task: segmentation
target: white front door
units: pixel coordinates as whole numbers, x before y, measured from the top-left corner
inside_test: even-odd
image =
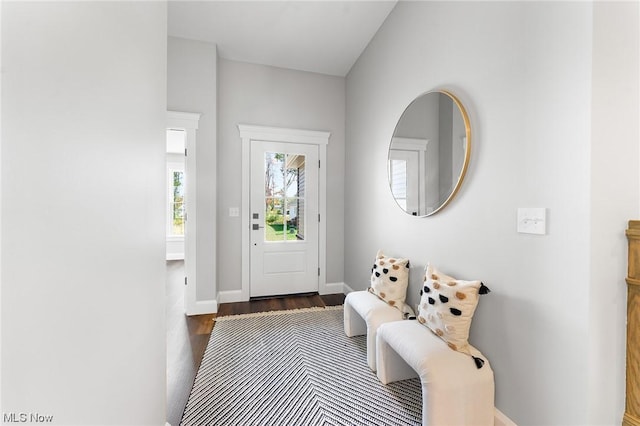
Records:
[[[262,141],[252,141],[251,148],[250,208],[251,212],[250,229],[250,296],[255,297],[312,292],[318,291],[318,236],[319,232],[318,199],[318,145]]]

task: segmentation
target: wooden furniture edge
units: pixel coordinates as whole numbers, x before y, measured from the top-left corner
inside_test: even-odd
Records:
[[[626,386],[625,411],[622,423],[623,426],[640,426],[640,388],[638,384],[638,374],[637,361],[640,357],[640,350],[637,330],[640,320],[640,307],[638,303],[640,295],[640,220],[630,220],[625,231],[628,241],[628,257],[627,264],[628,268],[626,281],[627,285],[626,358]]]
[[[640,418],[634,416],[628,413],[624,413],[623,421],[622,425],[625,426],[640,426]]]
[[[640,286],[640,279],[636,279],[628,277],[626,279],[627,284],[631,286]]]

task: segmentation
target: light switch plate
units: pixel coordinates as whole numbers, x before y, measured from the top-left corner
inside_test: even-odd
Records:
[[[239,215],[239,208],[235,207],[231,207],[230,209],[229,207],[229,216],[232,217],[238,217]]]
[[[542,235],[546,235],[546,208],[518,208],[517,213],[517,232],[522,233]]]

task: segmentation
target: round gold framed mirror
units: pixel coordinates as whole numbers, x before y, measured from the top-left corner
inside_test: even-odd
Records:
[[[448,91],[439,90],[425,93],[419,96],[405,109],[396,126],[389,146],[388,161],[388,176],[391,192],[397,204],[408,214],[421,217],[430,216],[442,210],[454,198],[462,183],[469,163],[471,147],[471,132],[469,119],[466,110],[458,98]]]

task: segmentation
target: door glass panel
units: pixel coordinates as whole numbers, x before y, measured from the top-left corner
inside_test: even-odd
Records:
[[[403,160],[390,159],[390,163],[389,178],[391,185],[391,190],[393,195],[400,207],[407,211],[407,162]]]
[[[287,240],[297,240],[298,230],[298,197],[287,197],[286,201],[287,208],[285,217],[286,221],[287,229]]]
[[[304,179],[305,159],[304,155],[265,152],[265,224],[264,241],[298,241],[304,239],[304,230],[302,217],[304,202]]]
[[[296,239],[301,240],[305,239],[305,208],[304,210],[305,202],[305,197],[298,197],[296,201],[297,202],[296,207]]]
[[[170,235],[180,236],[184,235],[184,218],[185,214],[184,197],[184,172],[180,171],[173,171],[172,176],[173,183],[172,190],[172,200],[171,204],[172,214],[172,228],[171,226],[172,234]]]
[[[284,154],[265,152],[265,196],[270,197],[283,196],[284,192],[284,181],[283,177],[284,169]]]

